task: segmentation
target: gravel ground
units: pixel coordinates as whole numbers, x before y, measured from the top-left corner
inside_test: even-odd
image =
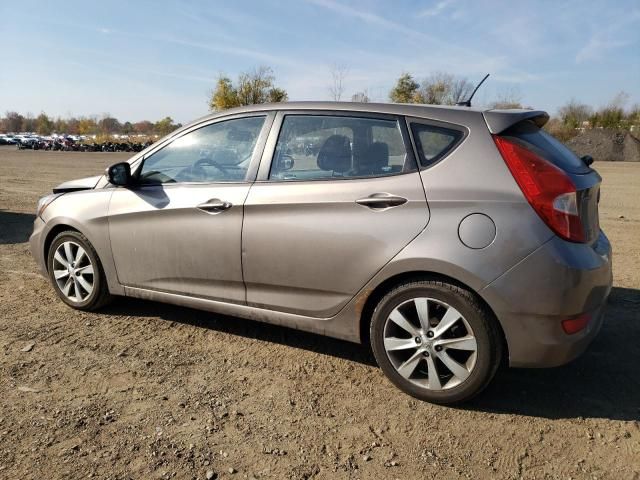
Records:
[[[165,305],[122,299],[99,313],[80,313],[65,306],[37,271],[27,247],[36,200],[61,181],[97,173],[126,155],[18,151],[0,147],[0,479],[73,478],[239,478],[243,479],[376,478],[640,478],[640,164],[596,163],[604,179],[601,204],[601,223],[614,245],[615,284],[602,333],[581,359],[555,370],[502,370],[488,390],[465,408],[445,408],[415,401],[392,386],[375,365],[368,348],[282,328]]]

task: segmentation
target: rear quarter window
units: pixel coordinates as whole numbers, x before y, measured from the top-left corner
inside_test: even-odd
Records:
[[[520,143],[525,147],[534,151],[566,172],[578,174],[585,174],[591,171],[590,167],[585,164],[575,153],[554,137],[540,128],[531,121],[524,121],[513,126],[500,134],[500,136],[513,139]]]
[[[426,124],[412,123],[411,129],[419,160],[422,167],[427,167],[436,163],[450,152],[460,141],[464,135],[462,131]]]

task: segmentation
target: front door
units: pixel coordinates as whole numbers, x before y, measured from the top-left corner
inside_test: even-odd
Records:
[[[240,303],[245,303],[245,290],[242,276],[241,257],[241,237],[243,217],[243,204],[250,187],[250,170],[259,155],[256,146],[265,126],[265,115],[217,121],[187,132],[146,157],[135,173],[137,184],[129,188],[117,188],[112,196],[109,209],[109,228],[112,251],[120,283],[127,286]]]
[[[246,202],[243,236],[243,265],[248,304],[261,307],[322,318],[335,315],[376,273],[425,228],[429,215],[424,191],[404,127],[398,118],[388,116],[304,113],[278,114],[268,144],[273,152],[272,165],[263,165],[270,148],[265,152],[256,183],[252,187]]]

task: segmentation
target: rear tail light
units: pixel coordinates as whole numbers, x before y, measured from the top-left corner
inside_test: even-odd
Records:
[[[558,235],[562,238],[573,242],[585,242],[586,240],[578,209],[578,200],[576,187],[566,173],[554,165],[523,146],[499,136],[494,136],[494,141],[504,160],[528,202],[546,224]]]
[[[569,335],[577,333],[585,328],[588,324],[591,319],[591,314],[584,314],[574,318],[566,319],[561,322],[564,332]]]

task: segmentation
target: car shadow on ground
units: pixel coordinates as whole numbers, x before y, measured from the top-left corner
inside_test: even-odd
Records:
[[[108,314],[147,317],[157,317],[165,320],[207,329],[229,334],[287,346],[360,363],[371,366],[377,366],[370,348],[358,344],[275,325],[183,307],[138,299],[117,297],[116,301],[99,312]]]
[[[32,214],[20,213],[0,210],[0,245],[14,244],[27,242],[33,229],[33,223],[36,217]]]
[[[577,360],[565,366],[551,369],[501,369],[487,390],[469,403],[456,408],[502,414],[513,414],[549,418],[605,418],[619,420],[640,420],[640,345],[640,290],[615,287],[612,291],[602,330],[590,348]],[[280,344],[361,363],[370,366],[376,365],[369,347],[277,326],[185,308],[134,299],[121,299],[102,311],[107,314],[153,317],[226,333]]]

